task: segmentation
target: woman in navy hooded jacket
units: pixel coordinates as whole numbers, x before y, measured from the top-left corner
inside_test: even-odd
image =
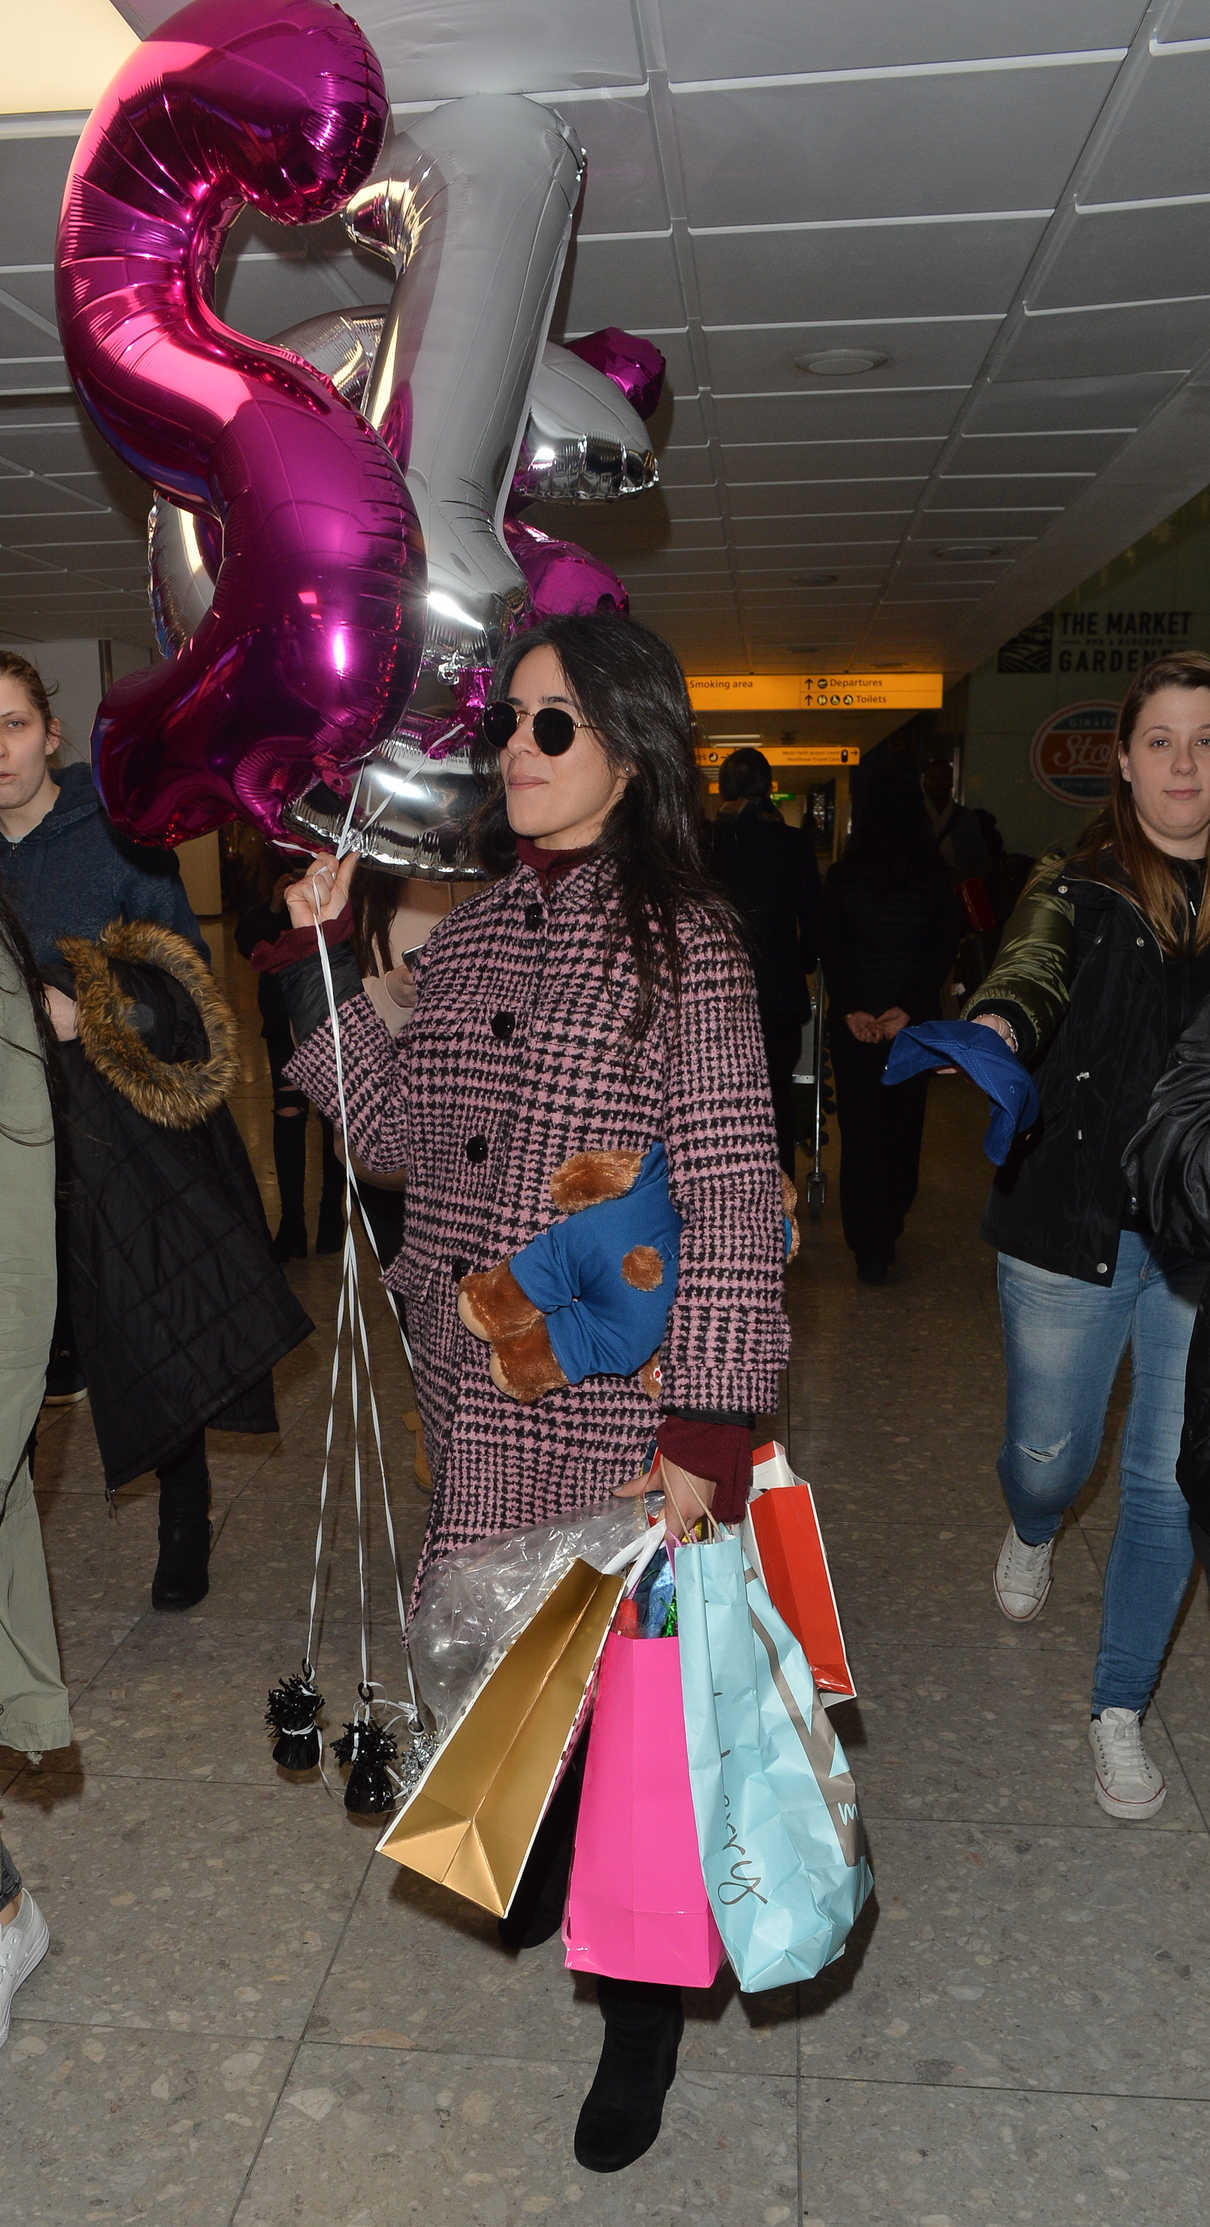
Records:
[[[108,822],[84,765],[50,771],[61,736],[40,674],[16,653],[0,649],[0,882],[32,948],[61,1055],[58,1231],[60,1308],[55,1337],[61,1394],[81,1396],[86,1382],[109,1491],[150,1468],[160,1479],[160,1556],[151,1591],[156,1608],[190,1607],[208,1591],[209,1497],[204,1426],[267,1431],[275,1427],[270,1367],[311,1328],[273,1262],[255,1181],[223,1097],[233,1076],[230,1056],[220,1082],[212,1047],[216,1023],[231,1025],[203,963],[209,957],[172,856],[130,843]],[[77,969],[87,966],[95,1008],[122,1007],[130,1020],[82,1047]],[[116,956],[111,934],[125,922],[130,932]],[[149,1066],[158,1080],[141,1094],[137,1076]]]

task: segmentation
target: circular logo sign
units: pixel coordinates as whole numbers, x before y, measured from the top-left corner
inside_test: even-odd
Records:
[[[1030,766],[1035,779],[1048,794],[1065,803],[1084,809],[1103,803],[1109,795],[1112,763],[1118,719],[1118,705],[1101,701],[1089,701],[1069,705],[1051,715],[1034,734],[1030,752]]]

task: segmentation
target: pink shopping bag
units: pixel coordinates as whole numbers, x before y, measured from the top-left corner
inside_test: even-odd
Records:
[[[724,1959],[724,1948],[705,1892],[689,1780],[677,1639],[633,1639],[614,1632],[606,1642],[591,1726],[563,1934],[567,1966],[611,1977],[699,1987],[710,1986]]]

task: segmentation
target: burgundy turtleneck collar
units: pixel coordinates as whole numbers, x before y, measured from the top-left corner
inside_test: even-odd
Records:
[[[520,835],[515,838],[518,862],[530,866],[537,874],[544,894],[561,878],[593,855],[594,845],[589,845],[573,849],[542,849],[530,838]]]

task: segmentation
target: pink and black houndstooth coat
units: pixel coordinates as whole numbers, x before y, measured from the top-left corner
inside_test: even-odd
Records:
[[[669,996],[637,1050],[623,1029],[635,995],[634,969],[625,950],[606,977],[608,871],[589,859],[543,892],[528,864],[452,913],[433,933],[416,965],[418,998],[411,1028],[394,1042],[364,996],[341,1004],[340,1020],[351,1143],[372,1170],[408,1169],[404,1246],[385,1277],[404,1297],[435,1492],[421,1565],[456,1546],[596,1502],[637,1471],[653,1431],[653,1407],[636,1380],[600,1376],[520,1407],[490,1383],[487,1347],[462,1327],[455,1304],[458,1278],[512,1254],[558,1217],[548,1189],[551,1172],[574,1151],[666,1144],[671,1195],[683,1219],[678,1287],[661,1356],[664,1401],[671,1408],[766,1412],[776,1405],[790,1337],[782,1307],[783,1225],[772,1116],[753,982],[747,963],[705,915],[683,928],[684,980],[677,1013]],[[302,1042],[288,1072],[327,1113],[337,1113],[332,1035],[328,1022]]]

